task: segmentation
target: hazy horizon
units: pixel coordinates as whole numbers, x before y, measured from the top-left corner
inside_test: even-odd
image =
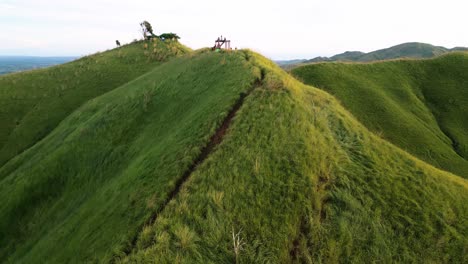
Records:
[[[4,55],[0,54],[0,58],[13,58],[17,57],[18,58],[51,58],[77,58],[81,56],[65,56],[67,55],[59,56],[46,56],[48,55],[43,56],[25,55]]]
[[[18,58],[65,58],[76,59],[89,54],[81,55],[62,55],[58,56],[42,55],[6,55],[0,54],[0,58],[13,58],[17,57]],[[360,51],[362,50],[345,50],[343,51],[335,54],[321,55],[316,55],[312,57],[303,57],[284,58],[286,59],[278,58],[280,59],[273,58],[274,60],[279,61],[299,60],[306,59],[311,59],[322,56],[322,57],[331,56],[339,54],[346,52]],[[457,46],[453,47],[444,47],[447,48],[451,48],[462,47],[460,46]],[[389,47],[384,47],[377,49],[378,50],[387,48],[391,48]],[[375,50],[371,50],[367,52],[377,51]],[[399,43],[402,44],[406,44],[404,43]],[[431,44],[429,43],[424,43],[427,44]],[[95,52],[99,52],[101,51],[97,51]]]
[[[275,60],[306,59],[318,56],[328,56],[348,51],[357,51],[368,52],[408,42],[420,42],[450,48],[468,45],[464,27],[468,22],[468,17],[463,14],[468,7],[468,3],[460,0],[436,1],[417,1],[407,2],[402,0],[377,2],[368,0],[349,1],[335,0],[325,2],[300,0],[284,2],[276,0],[263,3],[242,0],[233,2],[229,5],[211,0],[188,2],[177,0],[165,3],[157,3],[138,0],[131,3],[119,0],[83,1],[64,2],[56,0],[39,1],[25,0],[0,0],[0,24],[2,28],[0,39],[0,55],[52,57],[78,57],[113,48],[117,39],[123,44],[140,37],[139,30],[139,22],[146,20],[151,22],[156,33],[174,32],[181,36],[181,42],[191,48],[196,49],[213,45],[213,41],[221,34],[232,40],[232,47],[253,49]]]

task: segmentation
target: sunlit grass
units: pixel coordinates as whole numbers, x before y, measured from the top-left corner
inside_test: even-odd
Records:
[[[249,51],[213,53],[205,49],[166,62],[148,73],[85,103],[76,109],[42,140],[0,168],[0,258],[10,262],[41,263],[99,262],[148,263],[321,263],[347,262],[466,263],[468,196],[466,180],[428,165],[372,133],[360,123],[330,94],[299,82],[264,57]],[[176,193],[177,183],[193,163],[243,93],[248,93],[219,145],[192,171]],[[153,53],[149,44],[146,57]],[[69,84],[64,79],[65,91]]]
[[[314,85],[336,96],[360,121],[374,132],[379,134],[384,138],[435,166],[457,174],[463,177],[468,177],[468,122],[468,90],[466,84],[468,77],[468,53],[454,53],[437,58],[426,60],[400,60],[365,64],[335,63],[313,64],[296,68],[292,70],[293,75],[297,76],[307,84]]]

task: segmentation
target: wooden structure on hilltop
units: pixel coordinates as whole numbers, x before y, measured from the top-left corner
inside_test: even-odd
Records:
[[[219,36],[215,42],[215,44],[212,49],[213,50],[215,50],[222,49],[224,45],[224,50],[225,49],[230,50],[231,48],[230,42],[232,41],[226,39],[226,38],[223,39],[222,35],[220,38]]]

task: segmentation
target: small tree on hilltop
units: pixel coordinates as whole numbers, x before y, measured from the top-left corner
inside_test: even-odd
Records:
[[[146,39],[149,32],[150,37],[154,35],[152,26],[151,25],[148,21],[144,20],[146,21],[144,21],[140,23],[141,29],[143,36],[144,39]]]

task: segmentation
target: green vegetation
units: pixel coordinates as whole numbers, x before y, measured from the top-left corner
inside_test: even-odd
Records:
[[[336,63],[314,64],[293,69],[292,73],[306,83],[318,87],[333,94],[365,125],[376,133],[380,134],[391,142],[435,166],[452,172],[466,178],[468,177],[468,91],[467,87],[468,73],[468,53],[453,53],[439,58],[428,60],[404,60],[365,64],[342,64]]]
[[[164,33],[160,35],[159,38],[162,39],[177,40],[181,38],[177,35],[178,34],[173,33]]]
[[[60,66],[0,76],[0,103],[1,107],[0,114],[0,166],[13,157],[33,145],[53,130],[62,120],[85,102],[120,86],[134,79],[172,57],[188,52],[187,48],[177,43],[167,43],[157,40],[145,44],[140,42],[124,46],[120,48],[86,57]]]
[[[36,263],[45,261],[62,263],[109,259],[113,250],[123,248],[151,212],[158,208],[177,180],[192,162],[240,93],[249,88],[253,82],[252,68],[240,55],[225,55],[205,54],[194,58],[186,57],[169,62],[133,81],[85,104],[67,118],[47,137],[8,163],[0,169],[0,198],[3,202],[0,206],[0,259],[7,259],[12,262]]]
[[[168,61],[136,79],[97,97],[91,97],[66,115],[47,136],[0,167],[0,260],[16,263],[67,263],[98,262],[147,263],[254,263],[423,262],[464,263],[468,244],[468,185],[466,180],[428,165],[370,132],[326,92],[300,83],[270,61],[250,51],[216,52],[201,50]],[[452,72],[453,76],[462,79],[460,72]]]
[[[165,40],[177,40],[181,38],[176,34],[171,32],[172,33],[163,33],[160,35],[159,36],[155,35],[153,29],[151,25],[148,21],[142,21],[144,22],[140,23],[141,30],[143,37],[143,39],[148,40],[156,39]]]
[[[414,43],[405,43],[388,48],[366,53],[355,51],[348,51],[344,53],[335,55],[329,58],[327,57],[319,57],[309,60],[303,62],[305,63],[312,62],[335,61],[344,61],[365,62],[403,58],[429,58],[455,51],[467,51],[468,48],[459,47],[452,49],[448,49],[443,47],[435,46],[429,44],[413,42]]]
[[[238,113],[227,136],[216,151],[196,170],[177,196],[156,219],[155,223],[144,228],[131,255],[120,260],[125,263],[144,263],[156,259],[161,263],[222,263],[357,262],[464,262],[467,241],[467,185],[465,180],[428,166],[370,133],[347,113],[332,97],[316,89],[301,84],[284,74],[263,58],[247,53],[251,61],[263,68],[265,73],[263,85],[252,92]],[[233,242],[233,235],[241,238],[241,249],[236,257]]]

